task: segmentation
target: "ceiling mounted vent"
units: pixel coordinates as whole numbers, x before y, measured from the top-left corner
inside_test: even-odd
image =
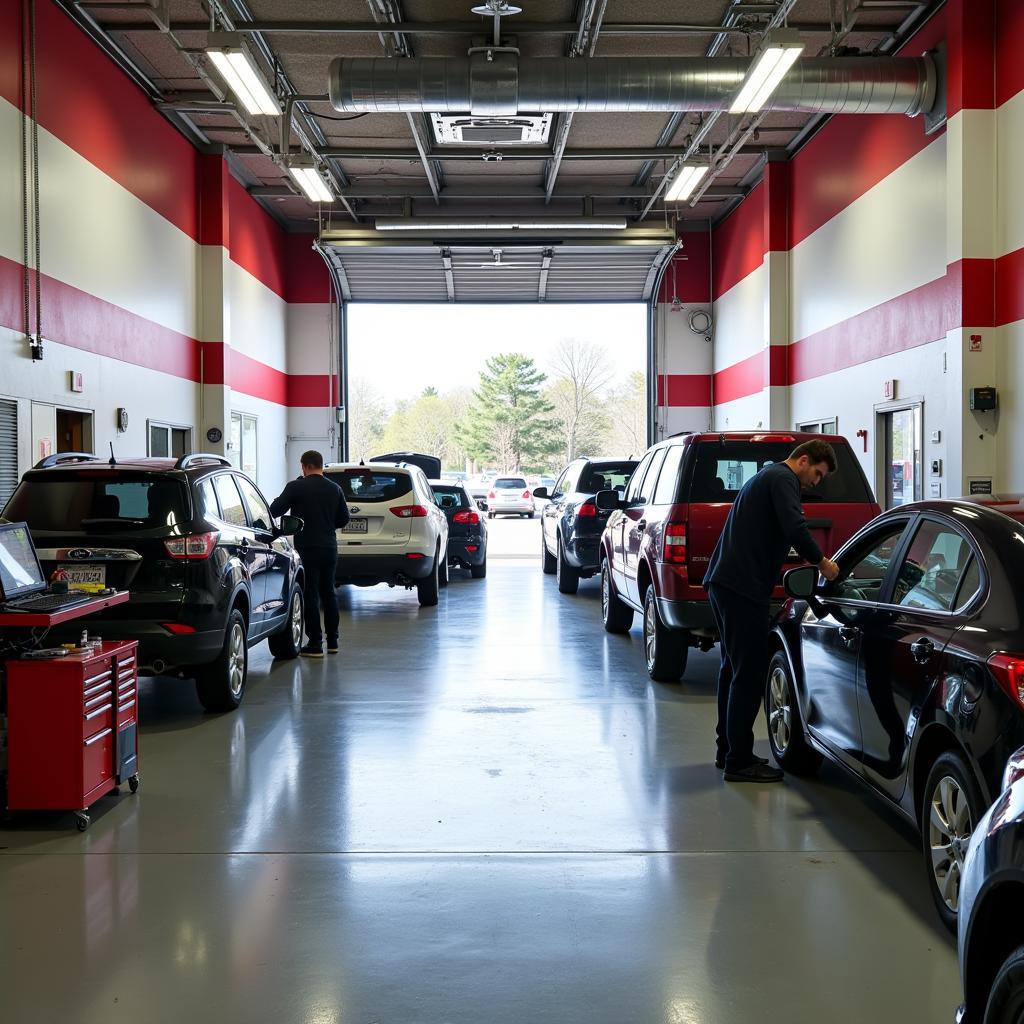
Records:
[[[522,114],[512,117],[457,115],[448,115],[433,113],[431,119],[437,144],[446,145],[485,146],[498,144],[532,146],[545,144],[548,140],[552,118],[552,114]]]

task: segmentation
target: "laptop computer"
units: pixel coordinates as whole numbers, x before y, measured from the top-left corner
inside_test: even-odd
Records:
[[[0,524],[0,611],[45,612],[84,603],[90,600],[90,596],[76,592],[56,593],[51,591],[44,577],[30,533],[26,523]]]

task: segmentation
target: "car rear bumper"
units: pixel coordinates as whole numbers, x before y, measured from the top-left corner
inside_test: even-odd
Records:
[[[495,500],[489,503],[488,511],[497,514],[526,514],[535,512],[535,505],[533,501],[522,500],[515,502],[503,502]]]
[[[433,572],[436,559],[433,555],[409,559],[405,553],[389,555],[379,554],[344,554],[339,552],[335,578],[336,584],[374,585],[380,583],[403,584],[407,581],[413,582],[427,578]]]
[[[601,538],[599,534],[592,537],[582,536],[574,536],[570,538],[563,548],[567,561],[575,568],[586,574],[596,574],[600,567]]]
[[[449,538],[448,547],[448,563],[471,566],[483,564],[486,558],[486,545],[479,539]],[[474,551],[467,550],[468,547],[475,547]]]

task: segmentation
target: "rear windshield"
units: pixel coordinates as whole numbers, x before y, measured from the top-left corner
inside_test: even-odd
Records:
[[[492,485],[494,489],[525,489],[527,485],[524,478],[513,478],[497,478]]]
[[[4,510],[4,516],[11,521],[25,521],[33,531],[71,532],[116,531],[170,527],[187,522],[189,517],[186,485],[180,480],[148,474],[134,474],[111,470],[95,470],[60,476],[31,476],[22,482]]]
[[[577,487],[579,492],[599,491],[605,489],[617,489],[625,487],[637,465],[638,461],[625,461],[620,463],[607,463],[595,465],[591,465],[582,477]]]
[[[711,441],[698,444],[688,499],[681,494],[676,500],[698,502],[732,502],[744,484],[763,468],[774,463],[785,461],[794,447],[793,442],[745,441]],[[835,444],[838,471],[829,474],[818,488],[802,492],[803,502],[846,503],[870,503],[873,499],[857,460],[847,445]]]
[[[384,502],[401,497],[412,490],[412,479],[408,473],[382,470],[373,470],[361,467],[337,471],[332,471],[326,475],[340,486],[347,501],[376,502]]]
[[[443,496],[454,496],[462,508],[470,508],[470,499],[461,486],[455,485],[431,485],[433,493],[437,497],[439,502]]]

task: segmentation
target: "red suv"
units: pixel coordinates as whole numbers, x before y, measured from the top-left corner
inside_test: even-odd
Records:
[[[855,455],[844,437],[826,435],[737,432],[680,435],[668,438],[649,449],[631,477],[624,495],[604,490],[595,497],[599,508],[613,510],[601,539],[602,612],[605,629],[615,634],[629,631],[635,610],[643,614],[644,652],[649,676],[662,682],[678,679],[684,672],[690,646],[709,650],[718,639],[703,577],[735,496],[746,481],[767,465],[785,460],[796,445],[814,438],[826,439],[835,449],[838,467],[818,488],[804,493],[803,501],[809,527],[824,553],[831,554],[880,511]],[[780,606],[786,598],[780,583],[774,596]],[[802,561],[793,549],[786,569]]]

